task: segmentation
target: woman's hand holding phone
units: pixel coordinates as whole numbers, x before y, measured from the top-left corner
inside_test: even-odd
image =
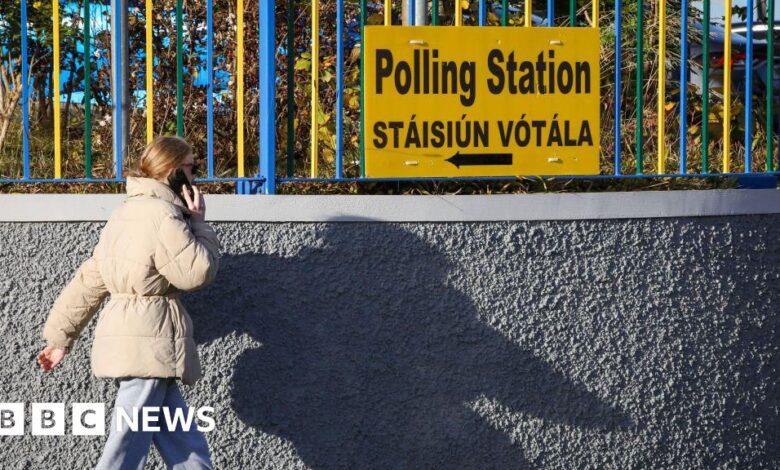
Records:
[[[191,213],[192,220],[201,222],[205,220],[205,201],[203,195],[197,187],[192,186],[192,195],[187,186],[182,186],[182,192],[183,196]]]

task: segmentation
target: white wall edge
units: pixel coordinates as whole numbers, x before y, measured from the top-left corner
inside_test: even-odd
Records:
[[[454,222],[487,221],[574,220],[746,215],[780,213],[780,191],[775,189],[721,190],[545,194],[450,196],[419,196],[385,195],[369,196],[341,195],[307,196],[297,195],[205,195],[208,221],[306,222],[356,222],[363,221],[392,222]],[[0,222],[106,221],[111,212],[126,198],[124,194],[101,195],[63,194],[0,194]]]

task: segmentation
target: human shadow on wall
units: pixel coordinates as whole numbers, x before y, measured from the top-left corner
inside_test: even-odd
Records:
[[[191,295],[187,303],[194,321],[197,341],[202,344],[234,332],[248,334],[263,345],[241,353],[233,372],[231,405],[243,422],[293,443],[303,461],[312,468],[528,468],[521,447],[467,406],[481,397],[496,400],[509,410],[554,423],[610,430],[631,426],[628,417],[480,321],[472,299],[447,284],[448,277],[459,273],[441,252],[396,224],[341,223],[322,227],[319,246],[306,248],[292,258],[259,254],[224,256],[217,281],[207,291]]]

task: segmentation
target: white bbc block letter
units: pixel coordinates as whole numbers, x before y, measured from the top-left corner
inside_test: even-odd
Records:
[[[24,403],[0,403],[0,436],[11,435],[24,435]]]
[[[73,403],[72,408],[72,419],[73,435],[105,435],[105,405],[102,403]]]
[[[65,431],[65,408],[63,403],[32,403],[31,420],[33,435],[45,435],[49,436],[56,435],[64,435]]]

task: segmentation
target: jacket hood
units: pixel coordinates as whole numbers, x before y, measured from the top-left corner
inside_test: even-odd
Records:
[[[173,190],[170,186],[152,178],[142,177],[126,176],[126,190],[128,197],[145,196],[153,197],[167,201],[181,208],[185,214],[189,214],[190,212],[187,206],[177,194]]]

